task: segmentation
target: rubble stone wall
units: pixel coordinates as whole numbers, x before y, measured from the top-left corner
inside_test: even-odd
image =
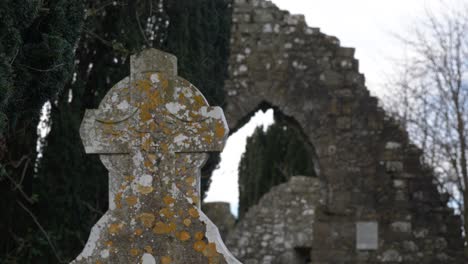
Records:
[[[259,0],[234,0],[229,67],[229,76],[225,83],[226,99],[225,114],[232,132],[240,127],[246,119],[262,105],[267,103],[298,122],[311,144],[315,147],[322,202],[317,206],[313,223],[312,263],[464,263],[460,256],[463,245],[461,234],[461,221],[447,205],[447,196],[439,193],[433,181],[432,171],[424,168],[420,162],[421,152],[409,142],[407,133],[378,106],[378,100],[370,95],[365,85],[365,78],[359,71],[359,63],[354,57],[354,48],[341,47],[338,39],[307,26],[303,16],[292,15],[279,9],[269,1]],[[261,243],[249,250],[259,253],[263,248]],[[262,217],[257,224],[261,225],[268,218]],[[269,263],[262,260],[259,255],[258,263]],[[377,225],[377,230],[366,229]]]

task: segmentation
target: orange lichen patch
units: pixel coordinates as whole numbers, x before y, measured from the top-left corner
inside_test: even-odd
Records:
[[[193,195],[191,196],[193,203],[193,204],[197,204],[199,201],[199,197],[195,195]]]
[[[130,254],[133,256],[137,256],[139,254],[140,250],[135,248],[131,248],[133,249],[130,249]]]
[[[219,264],[221,263],[221,259],[218,255],[217,257],[213,257],[209,258],[209,260],[208,264]]]
[[[195,110],[197,110],[201,107],[207,105],[203,97],[199,95],[197,95],[192,98],[195,100],[196,104],[194,106]]]
[[[153,163],[155,163],[157,158],[158,157],[154,154],[148,154],[147,156],[149,160]]]
[[[167,256],[163,256],[162,258],[161,256],[161,264],[170,264],[172,261],[171,257]]]
[[[179,96],[179,101],[183,102],[186,101],[186,97],[185,97],[184,93],[180,93]]]
[[[155,220],[155,216],[151,213],[143,213],[138,216],[138,217],[144,226],[148,228],[152,227]]]
[[[122,201],[122,192],[118,192],[115,196],[114,199],[115,205],[116,203],[116,208],[120,209],[121,207],[122,209],[121,199]]]
[[[134,233],[135,235],[140,236],[143,232],[143,230],[139,228],[137,228]]]
[[[189,240],[191,236],[190,235],[187,231],[182,231],[178,233],[177,236],[181,241],[185,241]]]
[[[167,89],[169,86],[169,82],[166,78],[162,78],[161,85],[163,89]]]
[[[176,227],[175,223],[172,222],[168,224],[166,224],[160,221],[158,221],[155,225],[153,229],[153,232],[157,234],[165,234],[170,233],[174,231],[175,231]]]
[[[152,186],[148,186],[138,185],[137,190],[139,192],[143,194],[149,194],[149,193],[153,192],[154,188]]]
[[[191,111],[190,113],[189,111],[189,115],[192,119],[196,119],[201,117],[201,115],[197,112]]]
[[[183,220],[184,225],[188,227],[191,225],[191,220],[187,218]]]
[[[185,181],[187,184],[191,185],[195,182],[195,178],[191,176],[190,176],[186,178]]]
[[[149,160],[145,160],[144,162],[144,166],[148,168],[152,167],[153,163]]]
[[[184,211],[181,209],[179,209],[178,212],[178,216],[185,217],[186,216],[186,212],[185,214]]]
[[[215,125],[215,134],[217,138],[221,138],[224,137],[224,136],[226,132],[224,127],[222,123],[221,122],[217,122]]]
[[[142,145],[141,146],[142,149],[146,151],[150,151],[151,147],[152,140],[149,138],[145,138],[143,141]]]
[[[141,109],[140,112],[140,120],[143,122],[145,122],[151,119],[152,117],[151,113],[149,113],[151,112],[145,109]]]
[[[138,198],[135,196],[129,196],[125,198],[126,201],[129,206],[133,206],[138,202]]]
[[[194,250],[198,252],[203,252],[206,246],[206,243],[203,241],[196,241],[193,246]]]
[[[146,252],[152,254],[153,252],[153,250],[151,246],[145,246],[144,248]]]
[[[113,223],[115,224],[110,224],[109,228],[108,229],[109,233],[111,234],[115,234],[117,233],[122,229],[123,225],[122,223]]]
[[[204,233],[202,232],[196,232],[194,237],[196,241],[197,239],[198,241],[203,239],[204,237]]]
[[[111,240],[108,241],[104,244],[108,247],[112,247],[113,243],[113,241],[109,241]]]
[[[119,136],[123,133],[121,131],[117,131],[115,130],[115,126],[111,124],[104,123],[102,128],[102,132],[107,135],[115,136]]]
[[[203,251],[203,255],[207,257],[214,257],[218,255],[220,255],[219,254],[216,249],[216,245],[213,243],[208,243],[204,249]]]
[[[189,211],[189,215],[194,218],[198,218],[199,217],[199,213],[197,209],[193,208],[190,208]]]
[[[166,195],[163,199],[164,203],[167,205],[169,205],[174,204],[175,200],[174,198],[168,195]]]
[[[212,138],[210,135],[206,135],[202,137],[203,141],[210,143],[212,142],[212,141],[211,137]]]
[[[152,86],[151,82],[147,79],[139,79],[141,80],[137,80],[135,85],[138,90],[146,93],[147,94],[151,93],[150,92],[151,86]]]
[[[162,151],[166,153],[168,152],[169,148],[168,144],[164,143],[160,143],[162,144],[160,146]]]
[[[128,182],[131,182],[136,178],[132,175],[128,175],[130,176],[127,176],[123,179]]]
[[[161,215],[167,218],[173,218],[173,217],[175,214],[175,212],[174,212],[168,208],[164,208],[159,211]]]

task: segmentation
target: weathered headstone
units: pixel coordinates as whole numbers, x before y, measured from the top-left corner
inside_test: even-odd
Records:
[[[93,228],[84,250],[72,263],[141,263],[145,264],[194,263],[239,263],[226,248],[216,227],[200,209],[200,168],[207,159],[206,152],[222,150],[228,133],[228,129],[222,109],[218,107],[210,107],[200,91],[187,81],[177,76],[177,60],[175,56],[151,48],[131,57],[131,75],[118,83],[107,93],[97,110],[87,110],[80,131],[87,153],[99,154],[103,163],[109,171],[109,209]]]

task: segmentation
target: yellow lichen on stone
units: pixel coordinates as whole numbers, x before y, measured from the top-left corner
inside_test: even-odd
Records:
[[[114,202],[116,206],[116,208],[120,209],[121,207],[122,209],[121,199],[122,201],[122,192],[118,192],[115,196],[114,198]]]
[[[144,227],[150,228],[152,227],[155,220],[155,216],[151,213],[143,213],[138,216],[138,217],[142,223]]]
[[[153,250],[151,246],[145,246],[144,248],[146,252],[152,254],[153,252]]]
[[[172,262],[172,261],[171,257],[167,256],[163,256],[162,258],[161,256],[161,264],[171,264]]]
[[[195,182],[195,178],[191,176],[190,176],[186,178],[185,181],[187,184],[191,185]]]
[[[143,141],[142,145],[141,146],[142,149],[146,151],[150,151],[151,147],[152,140],[149,138],[145,138]]]
[[[199,197],[196,195],[192,195],[191,197],[193,205],[194,204],[198,204],[199,200]]]
[[[151,186],[144,186],[139,184],[137,188],[137,191],[143,194],[149,194],[149,193],[153,192],[154,188]]]
[[[174,214],[175,216],[175,211],[174,213],[171,209],[167,208],[163,208],[159,211],[160,215],[161,215],[167,218],[173,218]]]
[[[199,95],[195,95],[197,96],[194,96],[194,101],[195,99],[196,104],[194,104],[195,111],[196,110],[197,110],[203,106],[206,106],[207,105],[203,97]]]
[[[191,236],[190,235],[187,231],[182,231],[178,233],[178,237],[181,241],[185,241],[189,240]]]
[[[220,122],[216,122],[215,127],[215,136],[218,138],[222,138],[224,137],[226,132],[224,127],[222,123]]]
[[[174,198],[168,195],[166,195],[163,199],[164,203],[169,206],[170,205],[174,204],[175,200]]]
[[[137,203],[138,199],[136,196],[129,196],[125,198],[126,201],[129,206],[133,206]]]
[[[124,181],[131,182],[136,178],[132,175],[128,175],[130,176],[126,176],[124,179],[126,180]]]
[[[176,227],[175,223],[171,222],[168,224],[166,224],[160,221],[158,221],[155,225],[153,229],[153,232],[157,234],[165,234],[170,233],[174,231],[175,231]]]
[[[189,209],[189,215],[194,218],[198,218],[199,217],[199,213],[198,210],[192,207],[192,208]]]
[[[134,232],[135,235],[140,236],[143,232],[143,230],[139,228],[137,228]]]
[[[137,256],[139,254],[140,250],[135,248],[131,248],[133,249],[130,249],[130,254],[133,256]]]
[[[203,239],[204,237],[204,233],[199,231],[197,232],[196,232],[194,237],[196,241],[197,239],[198,241]]]
[[[203,253],[204,256],[209,257],[214,257],[220,254],[217,252],[215,243],[209,243],[204,249],[202,253]]]
[[[114,223],[109,225],[108,230],[110,234],[115,234],[119,232],[123,226],[123,224],[121,223]]]
[[[183,220],[184,225],[188,227],[191,225],[191,220],[187,218]]]
[[[161,82],[161,85],[163,89],[168,89],[169,87],[169,81],[165,78],[163,78]]]
[[[218,264],[222,263],[220,261],[220,257],[218,256],[214,257],[210,257],[209,260],[208,264]]]
[[[198,252],[203,252],[206,246],[206,243],[203,241],[196,241],[193,246],[194,250]]]

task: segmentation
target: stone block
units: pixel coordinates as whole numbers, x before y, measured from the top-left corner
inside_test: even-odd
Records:
[[[386,161],[385,163],[386,171],[389,172],[402,172],[403,170],[403,162],[399,161]]]
[[[336,126],[337,128],[342,130],[346,130],[350,129],[352,125],[352,121],[351,117],[343,116],[342,117],[338,117],[336,121]]]
[[[412,230],[412,226],[410,222],[399,221],[397,222],[393,222],[391,225],[391,227],[394,232],[405,233],[410,233]]]
[[[379,239],[378,230],[378,223],[376,222],[357,222],[356,225],[356,249],[359,250],[377,250],[379,246],[378,243]]]

